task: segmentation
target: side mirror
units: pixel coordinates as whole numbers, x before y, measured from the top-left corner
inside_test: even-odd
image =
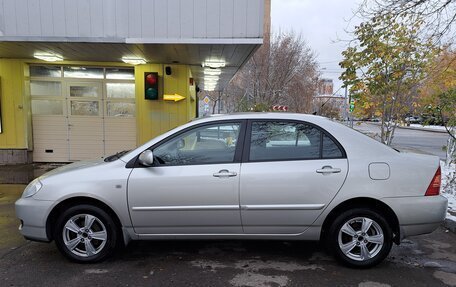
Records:
[[[140,164],[146,166],[151,166],[153,165],[154,159],[153,152],[150,150],[145,150],[140,154],[138,159]]]

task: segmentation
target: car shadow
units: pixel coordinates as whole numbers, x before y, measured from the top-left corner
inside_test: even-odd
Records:
[[[233,260],[251,258],[258,258],[262,260],[271,260],[279,258],[287,258],[288,260],[305,261],[309,261],[315,259],[321,260],[322,257],[328,257],[318,242],[288,241],[237,240],[171,240],[167,241],[133,241],[126,247],[120,249],[110,260],[121,260],[134,261],[139,259],[154,258],[164,258],[175,257],[181,260],[194,260],[196,257],[204,259],[225,259],[230,258]]]

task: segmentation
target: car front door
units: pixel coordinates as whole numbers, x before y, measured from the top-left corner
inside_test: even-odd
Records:
[[[245,124],[241,121],[204,124],[190,128],[150,148],[154,155],[154,165],[149,167],[138,166],[133,169],[128,182],[128,201],[132,223],[137,234],[235,234],[242,233],[240,218],[239,197],[239,179],[242,142]]]
[[[334,197],[344,182],[348,169],[348,165],[345,153],[341,146],[328,133],[313,125],[301,122],[283,121],[256,120],[250,122],[248,127],[241,170],[240,193],[241,214],[244,232],[251,234],[293,234],[303,232],[312,224]]]

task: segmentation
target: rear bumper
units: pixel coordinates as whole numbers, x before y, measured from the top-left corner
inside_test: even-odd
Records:
[[[442,196],[420,196],[418,197],[405,197],[383,198],[382,201],[389,205],[397,215],[401,231],[401,239],[411,236],[416,235],[431,233],[444,221],[447,210],[448,200]]]
[[[19,226],[19,230],[23,236],[27,239],[31,240],[49,242],[50,240],[47,235],[46,228],[46,220],[49,213],[52,207],[53,201],[36,200],[32,198],[20,198],[15,204],[16,215],[21,221],[21,225]]]

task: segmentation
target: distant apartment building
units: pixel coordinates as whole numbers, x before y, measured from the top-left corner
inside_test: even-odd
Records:
[[[344,96],[335,94],[334,91],[334,85],[332,79],[321,79],[318,88],[318,94],[314,97],[313,104],[313,108],[315,113],[321,115],[332,118],[339,118],[343,117],[344,112],[346,108]]]
[[[322,79],[320,80],[319,89],[319,95],[332,95],[334,86],[333,81],[332,79]]]

